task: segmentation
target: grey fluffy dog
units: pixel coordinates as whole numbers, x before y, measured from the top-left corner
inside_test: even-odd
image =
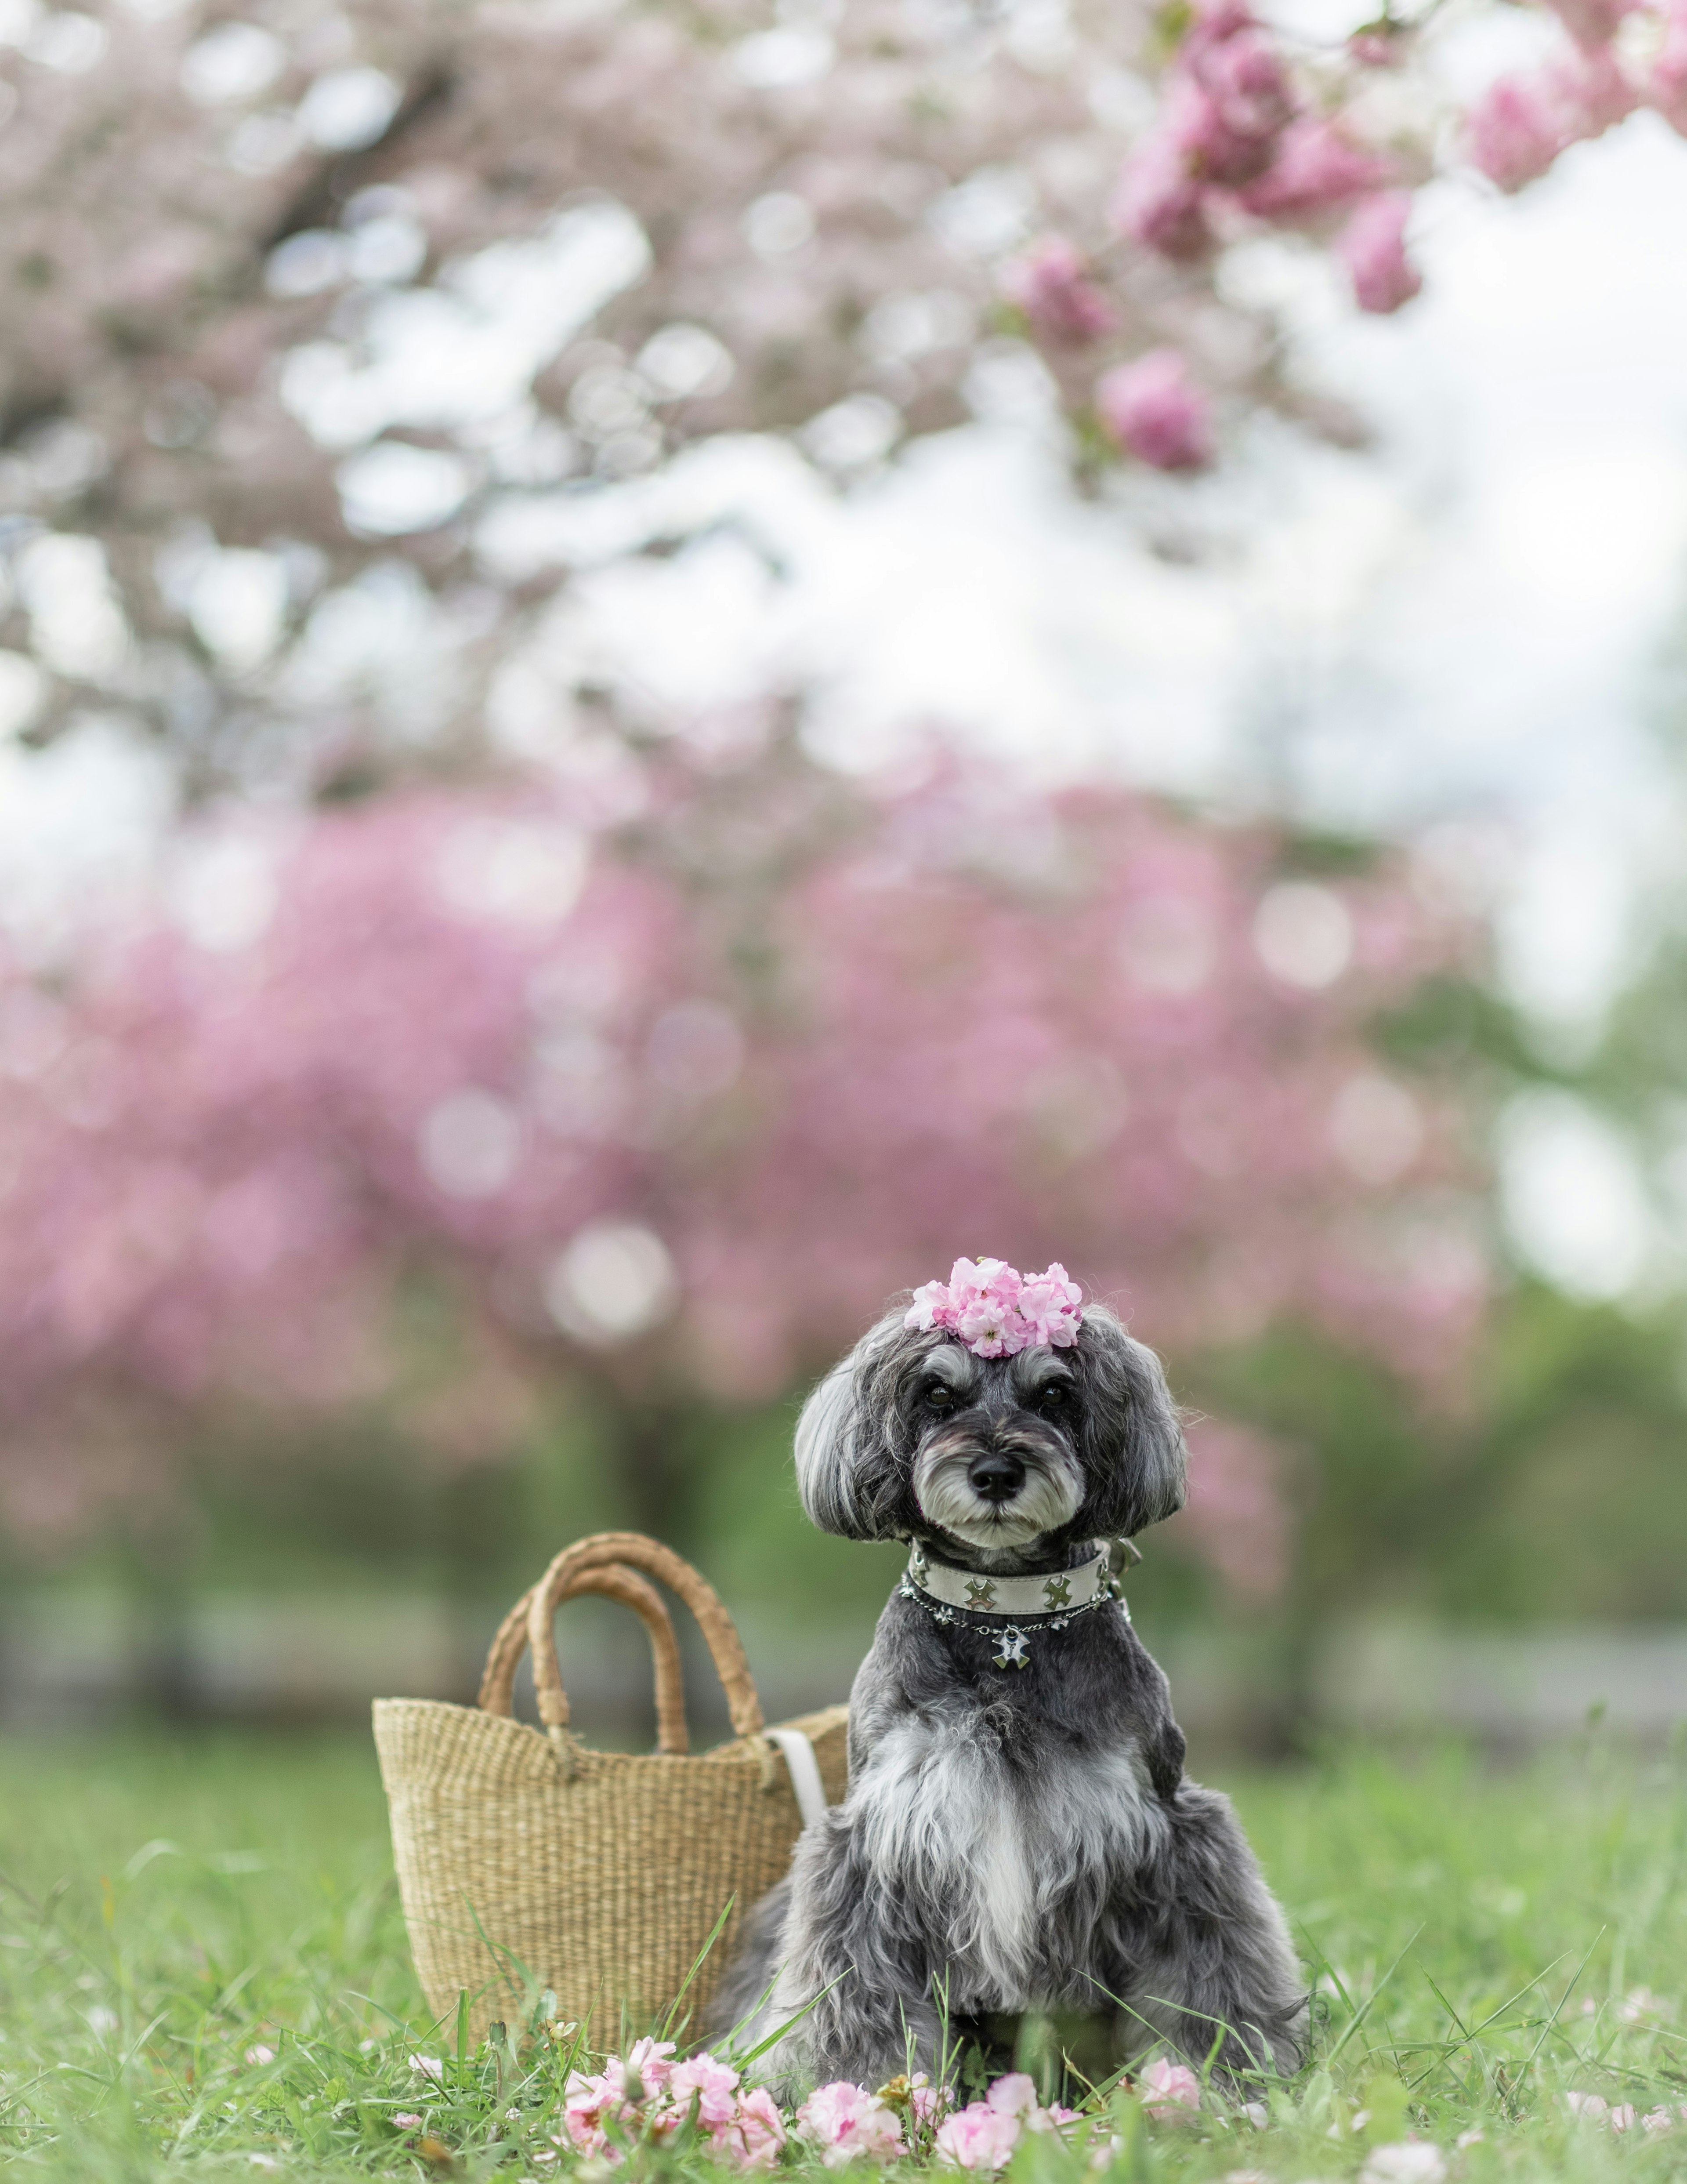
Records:
[[[744,2046],[805,2012],[754,2069],[783,2090],[843,2077],[871,2087],[907,2067],[939,2069],[944,2036],[995,2035],[1015,2012],[1101,2014],[1121,2058],[1159,2040],[1226,2073],[1297,2068],[1306,1996],[1283,1918],[1226,1798],[1186,1779],[1166,1677],[1136,1636],[1116,1587],[1095,1574],[1104,1544],[1171,1516],[1185,1499],[1183,1432],[1158,1361],[1105,1308],[1090,1305],[1069,1347],[1037,1345],[990,1359],[938,1328],[919,1331],[891,1311],[813,1392],[798,1424],[795,1464],[806,1513],[822,1529],[853,1540],[913,1541],[911,1573],[889,1600],[850,1695],[849,1797],[804,1832],[788,1877],[757,1907],[715,2014],[722,2026],[752,2014]],[[1071,1612],[1005,1618],[943,1605],[928,1584],[976,1601],[1026,1591],[999,1580],[1042,1580],[1057,1602],[1092,1585],[1097,1597]]]

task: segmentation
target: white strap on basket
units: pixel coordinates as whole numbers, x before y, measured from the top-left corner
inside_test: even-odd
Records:
[[[772,1727],[765,1732],[783,1753],[798,1805],[805,1827],[811,1825],[826,1813],[828,1802],[812,1743],[806,1733],[790,1727]]]

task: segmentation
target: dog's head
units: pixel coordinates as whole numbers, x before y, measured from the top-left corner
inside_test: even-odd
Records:
[[[1185,1497],[1185,1456],[1180,1424],[1158,1360],[1104,1306],[1088,1305],[1071,1346],[1033,1346],[1011,1357],[984,1358],[943,1330],[908,1329],[900,1307],[882,1318],[810,1395],[798,1424],[795,1454],[799,1488],[807,1513],[822,1529],[862,1540],[938,1535],[979,1552],[1018,1554],[1040,1542],[1131,1535],[1175,1513]]]

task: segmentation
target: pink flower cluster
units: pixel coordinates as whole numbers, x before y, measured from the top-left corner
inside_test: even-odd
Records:
[[[1595,137],[1632,113],[1640,103],[1639,93],[1616,57],[1607,50],[1578,49],[1561,54],[1534,74],[1509,75],[1497,80],[1472,109],[1467,121],[1467,148],[1474,164],[1502,190],[1513,192],[1545,174],[1562,153],[1575,142]],[[1654,90],[1668,117],[1672,97],[1665,56],[1661,54]]]
[[[1355,145],[1333,123],[1323,119],[1303,119],[1292,123],[1283,132],[1270,169],[1239,193],[1239,203],[1254,217],[1282,223],[1310,220],[1356,200],[1389,182],[1391,171],[1386,160]]]
[[[899,2117],[882,2094],[872,2093],[849,2081],[835,2081],[818,2087],[795,2113],[794,2127],[797,2135],[817,2148],[827,2168],[843,2168],[858,2159],[882,2162],[899,2157],[909,2150]],[[921,2098],[929,2106],[936,2097],[922,2081],[914,2087],[910,2097],[913,2116],[920,2118]]]
[[[1572,2090],[1565,2095],[1566,2104],[1573,2114],[1582,2120],[1604,2125],[1615,2133],[1623,2133],[1632,2128],[1637,2116],[1633,2104],[1610,2104],[1600,2095]]]
[[[1422,287],[1422,275],[1408,258],[1405,248],[1405,230],[1412,199],[1405,191],[1385,191],[1368,198],[1356,209],[1337,239],[1336,250],[1349,272],[1356,300],[1365,311],[1380,315],[1390,314],[1417,294]]]
[[[1091,276],[1080,253],[1065,239],[1054,236],[1039,242],[1024,259],[1010,269],[1006,281],[1006,294],[1024,311],[1038,334],[1058,343],[1082,343],[1097,339],[1115,330],[1118,318],[1108,297]]]
[[[1194,384],[1184,359],[1176,349],[1162,347],[1103,375],[1095,386],[1096,413],[1104,429],[1117,446],[1152,467],[1170,472],[1200,469],[1213,460],[1214,439],[1211,406],[1205,393]]]
[[[1367,81],[1375,70],[1405,66],[1413,42],[1402,25],[1371,25],[1348,40],[1339,63],[1295,58],[1244,0],[1193,0],[1188,25],[1164,76],[1159,114],[1125,159],[1107,216],[1118,236],[1197,274],[1259,224],[1310,231],[1345,273],[1360,309],[1381,315],[1396,312],[1420,292],[1423,278],[1406,248],[1415,186],[1439,170],[1445,157],[1421,128],[1400,133],[1386,145],[1367,142]],[[1495,80],[1470,103],[1445,142],[1504,191],[1516,191],[1545,173],[1570,147],[1603,133],[1645,105],[1687,135],[1687,0],[1545,0],[1567,36],[1540,66]],[[1125,285],[1100,280],[1073,245],[1055,239],[1013,270],[1008,292],[1024,310],[1070,403],[1086,403],[1103,436],[1136,460],[1170,472],[1204,469],[1217,454],[1211,407],[1189,363],[1173,348],[1131,343],[1145,352],[1076,385],[1067,351],[1114,332]],[[1228,376],[1216,347],[1203,343],[1198,376]]]
[[[1361,309],[1391,312],[1417,292],[1418,276],[1404,258],[1403,238],[1407,197],[1395,190],[1395,163],[1352,141],[1337,123],[1306,109],[1278,49],[1243,0],[1200,0],[1169,75],[1161,120],[1124,164],[1114,209],[1116,224],[1128,237],[1164,257],[1187,261],[1205,255],[1226,224],[1251,219],[1283,226],[1319,226],[1350,211],[1355,215],[1338,247]],[[1163,467],[1191,467],[1184,455]]]
[[[1640,8],[1640,0],[1551,0],[1572,42],[1534,71],[1506,75],[1494,82],[1468,113],[1464,146],[1473,164],[1503,190],[1514,192],[1544,174],[1571,145],[1601,135],[1645,104],[1652,107],[1679,132],[1687,134],[1687,6],[1672,0],[1655,10]],[[1612,42],[1626,18],[1638,12],[1654,14],[1655,48],[1649,69],[1613,49]]]
[[[675,2063],[675,2043],[646,2038],[595,2073],[571,2073],[564,2096],[565,2145],[617,2163],[634,2142],[662,2143],[690,2121],[700,2131],[713,2153],[741,2172],[773,2166],[788,2137],[785,2119],[766,2088],[743,2089],[739,2073],[708,2054]],[[821,2085],[794,2111],[790,2133],[818,2153],[825,2167],[842,2170],[860,2160],[882,2164],[927,2148],[955,2168],[993,2173],[1004,2167],[1025,2132],[1055,2132],[1076,2120],[1076,2112],[1058,2105],[1041,2106],[1033,2079],[1021,2072],[999,2078],[983,2100],[953,2111],[924,2074],[895,2081],[876,2093],[848,2081]]]
[[[564,2125],[569,2141],[577,2151],[618,2160],[627,2144],[637,2139],[661,2142],[689,2122],[694,2123],[715,2155],[738,2170],[766,2170],[774,2164],[788,2135],[779,2109],[766,2088],[743,2089],[740,2073],[707,2054],[674,2063],[675,2043],[647,2038],[636,2042],[625,2059],[611,2056],[600,2073],[571,2072],[565,2090]]]
[[[999,2078],[989,2089],[986,2098],[950,2113],[937,2127],[935,2146],[938,2158],[962,2169],[994,2172],[1005,2165],[1025,2131],[1046,2132],[1056,2131],[1076,2120],[1076,2112],[1057,2105],[1039,2105],[1035,2082],[1027,2073],[1014,2073]]]
[[[1037,1343],[1064,1347],[1076,1344],[1081,1321],[1082,1290],[1057,1261],[1039,1275],[1023,1276],[999,1259],[956,1259],[948,1283],[929,1282],[916,1291],[904,1324],[921,1332],[939,1329],[955,1334],[975,1355],[985,1357],[1011,1356]]]
[[[1599,2094],[1571,2091],[1563,2097],[1572,2114],[1583,2120],[1601,2125],[1615,2134],[1623,2134],[1636,2127],[1637,2109],[1630,2103],[1609,2103]],[[1637,2117],[1640,2128],[1649,2133],[1670,2131],[1677,2128],[1678,2120],[1687,2123],[1687,2103],[1673,2109],[1663,2103]]]
[[[1155,2059],[1143,2070],[1138,2081],[1139,2095],[1147,2113],[1165,2120],[1184,2120],[1200,2106],[1200,2086],[1195,2073],[1186,2065],[1173,2063],[1163,2057]]]

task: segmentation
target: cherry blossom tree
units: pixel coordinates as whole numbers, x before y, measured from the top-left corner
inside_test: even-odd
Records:
[[[1322,430],[1350,428],[1325,392],[1297,383],[1293,349],[1238,269],[1261,238],[1323,254],[1361,309],[1399,309],[1419,283],[1407,250],[1413,192],[1429,179],[1514,189],[1641,103],[1686,120],[1687,17],[1662,0],[1562,0],[1562,21],[1528,8],[1544,57],[1456,111],[1445,58],[1468,25],[1458,9],[1384,10],[1351,37],[1321,45],[1261,23],[1239,0],[1159,8],[1025,0],[992,8],[914,0],[714,0],[689,8],[278,0],[229,19],[202,0],[105,0],[87,10],[7,0],[0,14],[0,727],[43,740],[94,720],[160,739],[190,790],[278,785],[298,795],[485,744],[499,674],[569,576],[568,539],[646,479],[725,435],[793,435],[814,471],[846,488],[915,435],[1019,404],[1066,415],[1074,465],[1096,488],[1125,461],[1185,472],[1222,458],[1240,421],[1267,404]],[[677,530],[721,521],[719,498],[698,489]]]
[[[145,1489],[187,1417],[217,1407],[404,1402],[448,1463],[497,1452],[509,1419],[497,1391],[588,1380],[620,1425],[621,1460],[645,1521],[660,1524],[680,1489],[675,1421],[699,1400],[738,1403],[779,1393],[839,1352],[893,1295],[984,1250],[1029,1267],[1055,1258],[1179,1357],[1299,1318],[1434,1388],[1452,1380],[1486,1291],[1462,1104],[1450,1087],[1384,1067],[1367,1039],[1374,1017],[1467,957],[1473,939],[1397,856],[1339,882],[1294,872],[1290,843],[1270,827],[1194,824],[1127,792],[1095,788],[1038,801],[950,766],[897,792],[844,788],[777,740],[732,758],[665,753],[593,783],[415,790],[299,818],[210,820],[176,845],[151,917],[86,939],[71,974],[12,976],[0,1016],[0,1098],[9,1168],[0,1243],[1,1486],[14,1523],[46,1529]],[[1218,1442],[1195,1524],[1218,1566],[1267,1589],[1283,1557],[1256,1448],[1234,1433]],[[478,1346],[454,1402],[406,1366],[394,1299],[420,1279],[451,1296]]]
[[[999,326],[1000,270],[1039,220],[1073,226],[1117,164],[1117,111],[1147,92],[1131,65],[1144,26],[1130,10],[1022,8],[999,20],[903,7],[560,10],[359,0],[346,11],[288,3],[236,21],[199,6],[58,13],[10,0],[0,29],[0,187],[8,204],[0,282],[16,302],[0,330],[0,493],[15,516],[0,704],[42,738],[96,705],[164,738],[193,788],[281,779],[306,791],[394,745],[479,744],[488,682],[566,571],[529,543],[703,439],[743,432],[795,432],[820,475],[845,482],[877,465],[903,436],[959,422],[994,384],[1038,373],[1032,351]],[[1193,341],[1211,287],[1139,254],[1129,281],[1130,337]],[[408,610],[426,622],[425,674],[376,671],[361,632]],[[1260,377],[1270,344],[1246,312],[1226,309],[1233,376]]]
[[[1261,408],[1339,437],[1354,421],[1296,374],[1292,332],[1247,298],[1250,253],[1291,251],[1372,313],[1410,304],[1420,193],[1517,189],[1640,106],[1687,126],[1687,16],[1658,0],[1507,9],[1539,53],[1459,107],[1446,63],[1473,11],[1397,8],[1321,45],[1222,0],[1190,7],[720,0],[684,9],[269,0],[231,20],[201,0],[0,4],[0,737],[148,738],[166,755],[190,816],[133,919],[18,941],[3,989],[0,1368],[11,1413],[0,1472],[14,1517],[45,1527],[163,1476],[181,1419],[218,1403],[402,1401],[450,1462],[485,1452],[525,1390],[585,1376],[615,1416],[648,1516],[669,1487],[676,1407],[765,1395],[832,1354],[888,1294],[972,1250],[1068,1265],[1180,1357],[1298,1316],[1435,1385],[1453,1371],[1484,1288],[1458,1100],[1382,1067],[1366,1042],[1372,1017],[1470,947],[1400,856],[1340,883],[1294,870],[1294,843],[1269,828],[1194,823],[1112,789],[1041,800],[939,768],[917,789],[846,789],[743,721],[649,719],[565,627],[576,568],[676,548],[732,516],[725,460],[769,443],[843,493],[916,436],[1006,413],[1040,419],[1085,491],[1107,496],[1135,466],[1183,476],[1226,460]],[[1265,1567],[1267,1455],[1227,1426],[1192,1510],[1220,1569]],[[455,1393],[408,1380],[393,1301],[414,1281],[443,1284],[479,1346]],[[509,779],[511,755],[565,714],[543,781]]]

